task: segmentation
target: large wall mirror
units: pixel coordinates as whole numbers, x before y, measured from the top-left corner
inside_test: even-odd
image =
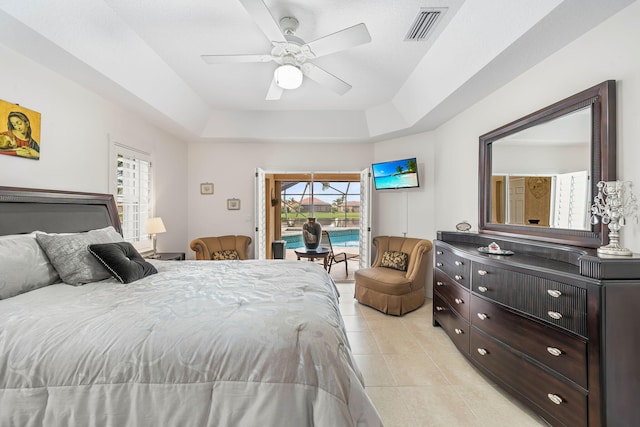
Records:
[[[586,247],[597,247],[608,243],[606,226],[591,224],[590,206],[598,182],[616,180],[616,143],[615,82],[611,79],[497,129],[480,137],[479,194],[479,232],[524,237],[533,239]]]

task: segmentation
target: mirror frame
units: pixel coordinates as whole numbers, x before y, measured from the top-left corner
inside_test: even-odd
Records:
[[[592,106],[592,130],[590,174],[591,180],[590,199],[597,193],[597,182],[602,181],[612,181],[616,179],[616,80],[608,80],[499,128],[480,136],[479,171],[479,232],[484,233],[502,235],[584,247],[598,247],[608,244],[608,228],[602,224],[592,225],[590,230],[579,230],[491,223],[491,186],[492,164],[492,146],[493,142],[512,134],[559,117],[588,106]]]

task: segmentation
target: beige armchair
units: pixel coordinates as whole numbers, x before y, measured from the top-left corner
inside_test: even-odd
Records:
[[[190,248],[195,251],[197,260],[228,259],[237,259],[244,260],[248,259],[248,247],[252,240],[249,236],[235,235],[225,235],[227,236],[207,237],[203,237],[195,239],[190,242]],[[237,253],[237,258],[234,258],[233,250]]]
[[[361,303],[374,308],[386,314],[401,315],[414,310],[422,306],[425,300],[425,284],[427,264],[426,254],[432,249],[432,242],[423,239],[386,236],[379,236],[372,239],[376,250],[376,258],[370,268],[360,269],[355,272],[355,298]],[[406,271],[401,270],[406,266]]]

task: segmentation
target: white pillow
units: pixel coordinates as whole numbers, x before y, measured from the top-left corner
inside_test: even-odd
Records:
[[[59,275],[36,240],[35,233],[27,234],[0,236],[0,299],[5,299],[32,290],[52,284],[60,280]]]
[[[88,250],[89,244],[112,243],[123,241],[122,236],[111,226],[104,228],[82,233],[66,234],[52,234],[37,232],[36,237],[37,241],[44,250],[63,281],[68,284],[75,285],[98,281],[111,277],[110,273]]]

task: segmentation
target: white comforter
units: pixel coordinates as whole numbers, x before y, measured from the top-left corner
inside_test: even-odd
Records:
[[[366,395],[360,375],[351,354],[339,310],[336,288],[321,267],[310,262],[276,261],[211,262],[155,262],[159,273],[130,284],[121,284],[112,279],[79,287],[57,284],[0,301],[0,426],[270,426],[381,426],[377,412]]]

